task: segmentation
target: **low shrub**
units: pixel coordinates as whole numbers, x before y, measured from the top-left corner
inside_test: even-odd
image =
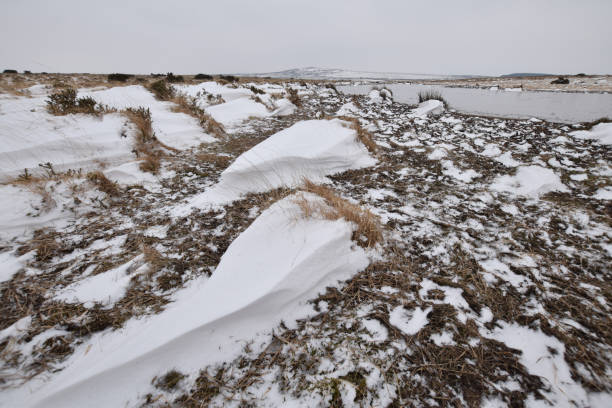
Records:
[[[185,82],[184,81],[184,77],[180,75],[176,76],[171,72],[168,72],[166,75],[166,80],[171,83]]]
[[[112,73],[107,76],[108,81],[112,81],[125,82],[130,78],[134,76],[135,75],[130,74],[114,73]]]
[[[171,100],[174,95],[174,91],[172,87],[170,87],[166,81],[162,79],[154,82],[149,85],[150,92],[153,92],[156,97],[161,100]]]
[[[198,73],[200,74],[195,75],[194,79],[201,80],[212,80],[213,78],[213,76],[206,74]]]
[[[8,74],[17,74],[18,72],[17,70],[11,69],[5,69],[3,72],[3,73]]]
[[[432,89],[424,91],[420,91],[418,95],[418,103],[420,103],[424,102],[428,100],[437,100],[442,101],[445,107],[448,105],[447,102],[439,91],[431,90]]]
[[[219,75],[219,77],[222,81],[223,80],[230,82],[235,82],[239,80],[238,78],[232,75]]]
[[[556,79],[552,81],[551,80],[551,84],[563,84],[565,85],[570,83],[570,81],[566,78],[561,76]]]
[[[250,88],[249,88],[253,93],[258,94],[264,94],[266,93],[262,90],[254,86],[250,86]]]
[[[47,100],[47,108],[49,112],[55,115],[64,115],[74,113],[81,113],[98,115],[103,112],[105,108],[100,105],[91,97],[85,97],[77,98],[77,93],[75,89],[71,88],[64,88],[50,95]]]

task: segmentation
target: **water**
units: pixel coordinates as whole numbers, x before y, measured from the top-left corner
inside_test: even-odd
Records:
[[[394,101],[410,104],[418,104],[418,92],[426,90],[434,90],[441,93],[452,109],[465,113],[479,115],[526,119],[534,117],[552,122],[571,123],[592,121],[604,117],[612,117],[612,94],[520,91],[497,91],[485,89],[465,88],[457,88],[412,84],[386,84],[385,86],[393,91]],[[367,94],[373,86],[367,85],[346,86],[338,86],[338,90],[346,94],[355,94],[362,95]]]

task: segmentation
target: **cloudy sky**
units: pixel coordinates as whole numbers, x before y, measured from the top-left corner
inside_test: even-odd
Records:
[[[267,72],[306,66],[374,71],[444,74],[471,74],[494,75],[513,72],[588,73],[612,73],[612,0],[321,0],[221,0],[110,0],[100,1],[76,0],[2,0],[0,22],[0,68],[55,72],[120,72],[143,73],[172,71],[176,73],[218,73]]]

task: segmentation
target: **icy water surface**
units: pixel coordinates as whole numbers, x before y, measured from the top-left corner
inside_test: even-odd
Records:
[[[591,121],[604,117],[612,117],[612,94],[586,93],[546,92],[496,90],[467,88],[458,88],[412,84],[389,84],[384,85],[393,91],[394,101],[410,104],[417,104],[419,92],[426,90],[435,90],[440,92],[452,108],[464,113],[512,118],[529,118],[534,117],[554,122],[571,123]],[[372,89],[371,85],[350,85],[337,87],[342,92],[348,94],[366,94]]]

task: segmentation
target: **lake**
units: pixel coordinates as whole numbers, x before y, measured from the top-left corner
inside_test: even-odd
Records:
[[[434,90],[440,92],[452,109],[465,113],[479,115],[526,119],[534,117],[552,122],[571,123],[592,121],[604,117],[612,117],[612,94],[602,93],[583,93],[491,90],[487,89],[449,87],[413,84],[385,84],[386,88],[392,89],[394,101],[409,104],[417,104],[419,91]],[[374,85],[347,85],[337,87],[339,91],[348,94],[366,95]]]

